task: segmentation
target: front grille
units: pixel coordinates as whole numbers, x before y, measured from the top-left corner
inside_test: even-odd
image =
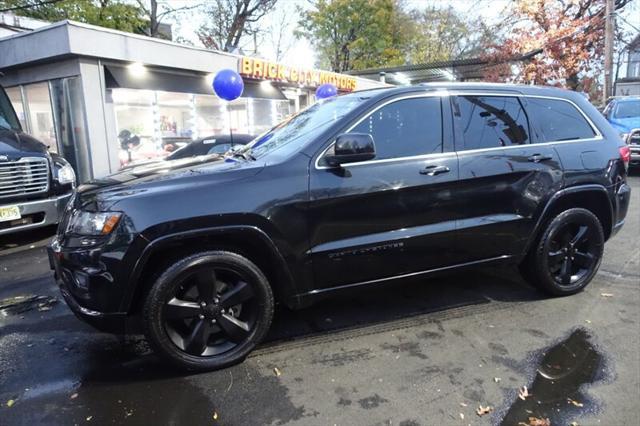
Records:
[[[628,143],[634,145],[640,145],[640,129],[634,129],[630,134],[628,138]]]
[[[30,157],[26,157],[15,161],[0,161],[0,198],[4,198],[36,194],[46,192],[49,188],[49,166],[46,158]]]

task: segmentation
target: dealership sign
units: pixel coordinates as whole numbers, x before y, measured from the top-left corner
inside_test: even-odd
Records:
[[[239,61],[239,73],[243,76],[248,78],[264,80],[272,80],[287,83],[296,84],[307,87],[317,87],[322,84],[329,83],[334,85],[341,91],[352,91],[355,89],[356,81],[355,77],[326,71],[315,70],[293,67],[256,58],[246,57],[242,57]]]

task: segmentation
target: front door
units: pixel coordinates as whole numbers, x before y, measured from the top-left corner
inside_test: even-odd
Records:
[[[457,250],[460,259],[468,262],[521,253],[535,226],[535,218],[551,193],[560,189],[562,176],[560,159],[553,147],[546,144],[537,144],[537,136],[531,132],[529,121],[525,109],[526,99],[515,95],[493,96],[472,95],[451,97],[460,175],[458,195],[465,202],[459,212]]]
[[[322,153],[310,168],[310,201],[309,216],[311,256],[317,289],[363,283],[438,267],[447,264],[453,245],[456,218],[450,206],[458,174],[457,158],[453,151],[450,108],[448,101],[437,96],[415,95],[381,103],[352,126],[351,133],[371,133],[376,147],[376,157],[370,161],[348,164],[338,168],[330,168],[323,162]]]

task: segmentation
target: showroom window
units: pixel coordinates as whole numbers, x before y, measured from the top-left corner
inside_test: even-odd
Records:
[[[214,95],[210,95],[118,88],[113,88],[111,94],[115,110],[119,149],[120,165],[161,158],[195,139],[226,134],[231,130],[235,133],[257,135],[271,128],[290,114],[290,104],[288,100],[279,100],[248,98],[240,98],[230,102],[222,100]]]
[[[24,131],[28,130],[23,102],[22,91],[20,87],[10,87],[5,90],[10,100],[15,111],[21,126]]]
[[[28,114],[30,126],[29,133],[37,139],[49,147],[49,152],[58,152],[49,88],[49,84],[46,82],[41,83],[25,85],[24,88],[25,99],[28,106]]]

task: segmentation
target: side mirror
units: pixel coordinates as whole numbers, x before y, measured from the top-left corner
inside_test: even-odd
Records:
[[[373,138],[370,134],[356,133],[350,133],[348,134],[342,134],[337,137],[334,146],[334,152],[331,154],[326,154],[325,158],[328,164],[333,167],[343,164],[370,160],[375,158],[375,146]]]

